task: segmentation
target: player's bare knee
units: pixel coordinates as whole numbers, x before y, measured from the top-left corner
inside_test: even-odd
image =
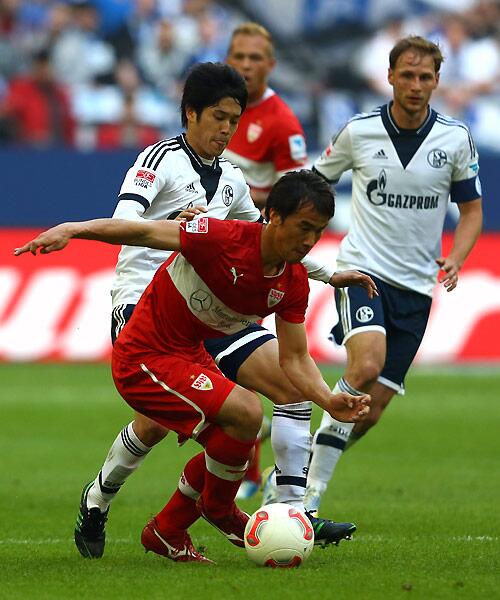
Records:
[[[251,392],[245,391],[245,393],[239,413],[238,425],[240,429],[244,430],[246,434],[249,438],[256,437],[261,427],[263,416],[262,405],[260,400],[256,394]]]
[[[375,383],[381,372],[383,366],[378,360],[368,357],[355,363],[346,376],[346,378],[349,384],[356,389],[363,390]]]

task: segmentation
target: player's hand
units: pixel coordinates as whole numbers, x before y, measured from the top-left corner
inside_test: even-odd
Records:
[[[207,213],[207,208],[203,206],[194,206],[187,208],[178,215],[174,220],[183,221],[191,221],[197,216],[202,213]]]
[[[335,394],[331,394],[327,407],[325,407],[332,417],[342,422],[357,422],[363,420],[370,411],[371,395],[365,394],[355,396],[345,392],[340,392]]]
[[[71,223],[63,223],[44,232],[37,237],[21,247],[15,249],[14,255],[17,256],[30,251],[33,255],[37,255],[37,250],[40,249],[40,254],[47,254],[54,251],[62,250],[68,243],[72,236],[71,233]]]
[[[449,257],[440,257],[435,261],[439,266],[444,273],[439,279],[439,283],[442,283],[448,292],[450,292],[457,287],[458,279],[458,275],[461,265]]]
[[[363,287],[367,290],[368,296],[371,299],[379,295],[378,290],[375,283],[370,276],[355,270],[348,270],[334,273],[328,282],[334,287],[339,288],[357,286]]]

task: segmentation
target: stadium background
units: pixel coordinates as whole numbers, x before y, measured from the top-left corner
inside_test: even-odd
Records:
[[[78,2],[0,0],[0,159],[2,178],[0,289],[0,361],[67,360],[102,360],[109,357],[108,327],[109,289],[116,250],[86,244],[53,260],[13,259],[10,249],[40,229],[64,220],[78,220],[112,215],[122,177],[140,149],[150,142],[179,132],[178,100],[184,74],[197,61],[224,59],[231,29],[242,20],[257,19],[271,30],[276,41],[277,65],[270,81],[296,111],[306,132],[310,158],[314,158],[341,124],[354,113],[384,102],[390,92],[385,82],[388,51],[396,38],[412,31],[439,40],[445,55],[440,86],[432,101],[435,108],[469,123],[479,149],[485,213],[485,233],[462,270],[459,288],[450,296],[437,289],[430,325],[417,360],[434,364],[459,361],[497,363],[500,359],[500,267],[495,257],[500,254],[500,204],[498,200],[500,145],[500,3],[495,0],[463,0],[451,3],[444,0],[355,0],[338,3],[326,0],[294,0],[218,2],[207,0],[101,0]],[[335,363],[343,360],[342,351],[327,341],[327,333],[336,320],[330,289],[314,284],[307,323],[312,354],[322,362]],[[334,260],[339,239],[349,224],[349,174],[338,185],[337,213],[330,233],[314,251],[328,260]],[[46,95],[47,113],[39,113],[32,98],[33,82],[41,76],[51,79],[58,93]],[[451,206],[445,227],[452,231],[458,213]],[[449,247],[450,235],[445,233],[444,244]],[[279,18],[286,9],[287,19]]]
[[[498,200],[500,145],[499,1],[445,0],[98,0],[91,3],[38,0],[0,0],[0,163],[2,208],[0,212],[0,393],[2,474],[0,480],[0,596],[7,599],[100,598],[248,598],[298,599],[307,598],[399,598],[409,593],[418,598],[497,598],[499,586],[498,453],[500,326],[500,211]],[[413,368],[407,380],[407,396],[394,401],[378,428],[346,454],[321,506],[325,516],[356,521],[359,529],[353,542],[318,552],[297,573],[258,570],[202,520],[193,527],[193,537],[219,565],[206,576],[194,565],[177,565],[142,553],[138,537],[146,519],[162,506],[187,458],[199,450],[191,441],[179,449],[170,435],[130,480],[114,503],[107,529],[106,553],[100,561],[84,561],[74,547],[72,536],[81,486],[94,474],[116,434],[130,419],[130,410],[115,391],[109,371],[109,289],[117,248],[74,240],[65,252],[43,257],[13,257],[11,250],[41,229],[61,221],[111,215],[123,175],[137,153],[149,141],[178,132],[178,95],[184,72],[192,61],[223,60],[231,27],[250,18],[264,23],[276,38],[278,64],[271,81],[298,114],[305,128],[311,158],[315,157],[341,123],[352,114],[383,102],[387,52],[396,37],[411,31],[437,37],[448,55],[436,108],[469,122],[479,148],[485,203],[485,232],[461,273],[460,285],[451,295],[437,289],[432,316],[418,359],[427,365]],[[335,319],[331,290],[320,284],[313,287],[308,319],[310,346],[331,386],[341,374],[342,353],[325,338]],[[69,103],[50,102],[50,119],[44,123],[28,95],[33,56],[48,61],[55,78],[69,92]],[[349,180],[347,176],[338,188],[338,207],[334,228],[315,251],[331,261],[349,221]],[[24,106],[24,121],[9,118],[11,102]],[[450,211],[443,245],[448,248],[456,214]],[[259,504],[259,498],[243,501],[242,508],[252,513]],[[269,443],[262,448],[264,466],[273,460]],[[319,410],[313,411],[313,427],[319,423]]]

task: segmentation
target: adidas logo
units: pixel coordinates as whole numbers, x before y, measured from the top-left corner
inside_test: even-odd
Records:
[[[191,183],[186,186],[185,191],[189,193],[195,193],[196,191],[194,184],[195,183]]]
[[[374,154],[372,158],[377,159],[386,159],[388,158],[385,153],[383,149],[380,149],[379,151]]]

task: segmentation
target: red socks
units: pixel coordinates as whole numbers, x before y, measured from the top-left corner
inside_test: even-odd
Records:
[[[187,530],[200,516],[195,502],[201,494],[203,502],[203,509],[207,516],[218,518],[224,517],[231,511],[235,496],[247,469],[247,462],[255,441],[244,442],[228,436],[219,426],[211,426],[204,438],[205,452],[201,452],[192,458],[186,465],[179,481],[178,488],[164,508],[155,517],[159,529],[166,534],[171,531]]]
[[[206,470],[204,487],[201,496],[205,514],[214,518],[221,518],[231,512],[235,497],[242,479],[246,473],[250,454],[256,441],[243,441],[230,437],[219,427],[214,427],[206,442],[205,453]]]

